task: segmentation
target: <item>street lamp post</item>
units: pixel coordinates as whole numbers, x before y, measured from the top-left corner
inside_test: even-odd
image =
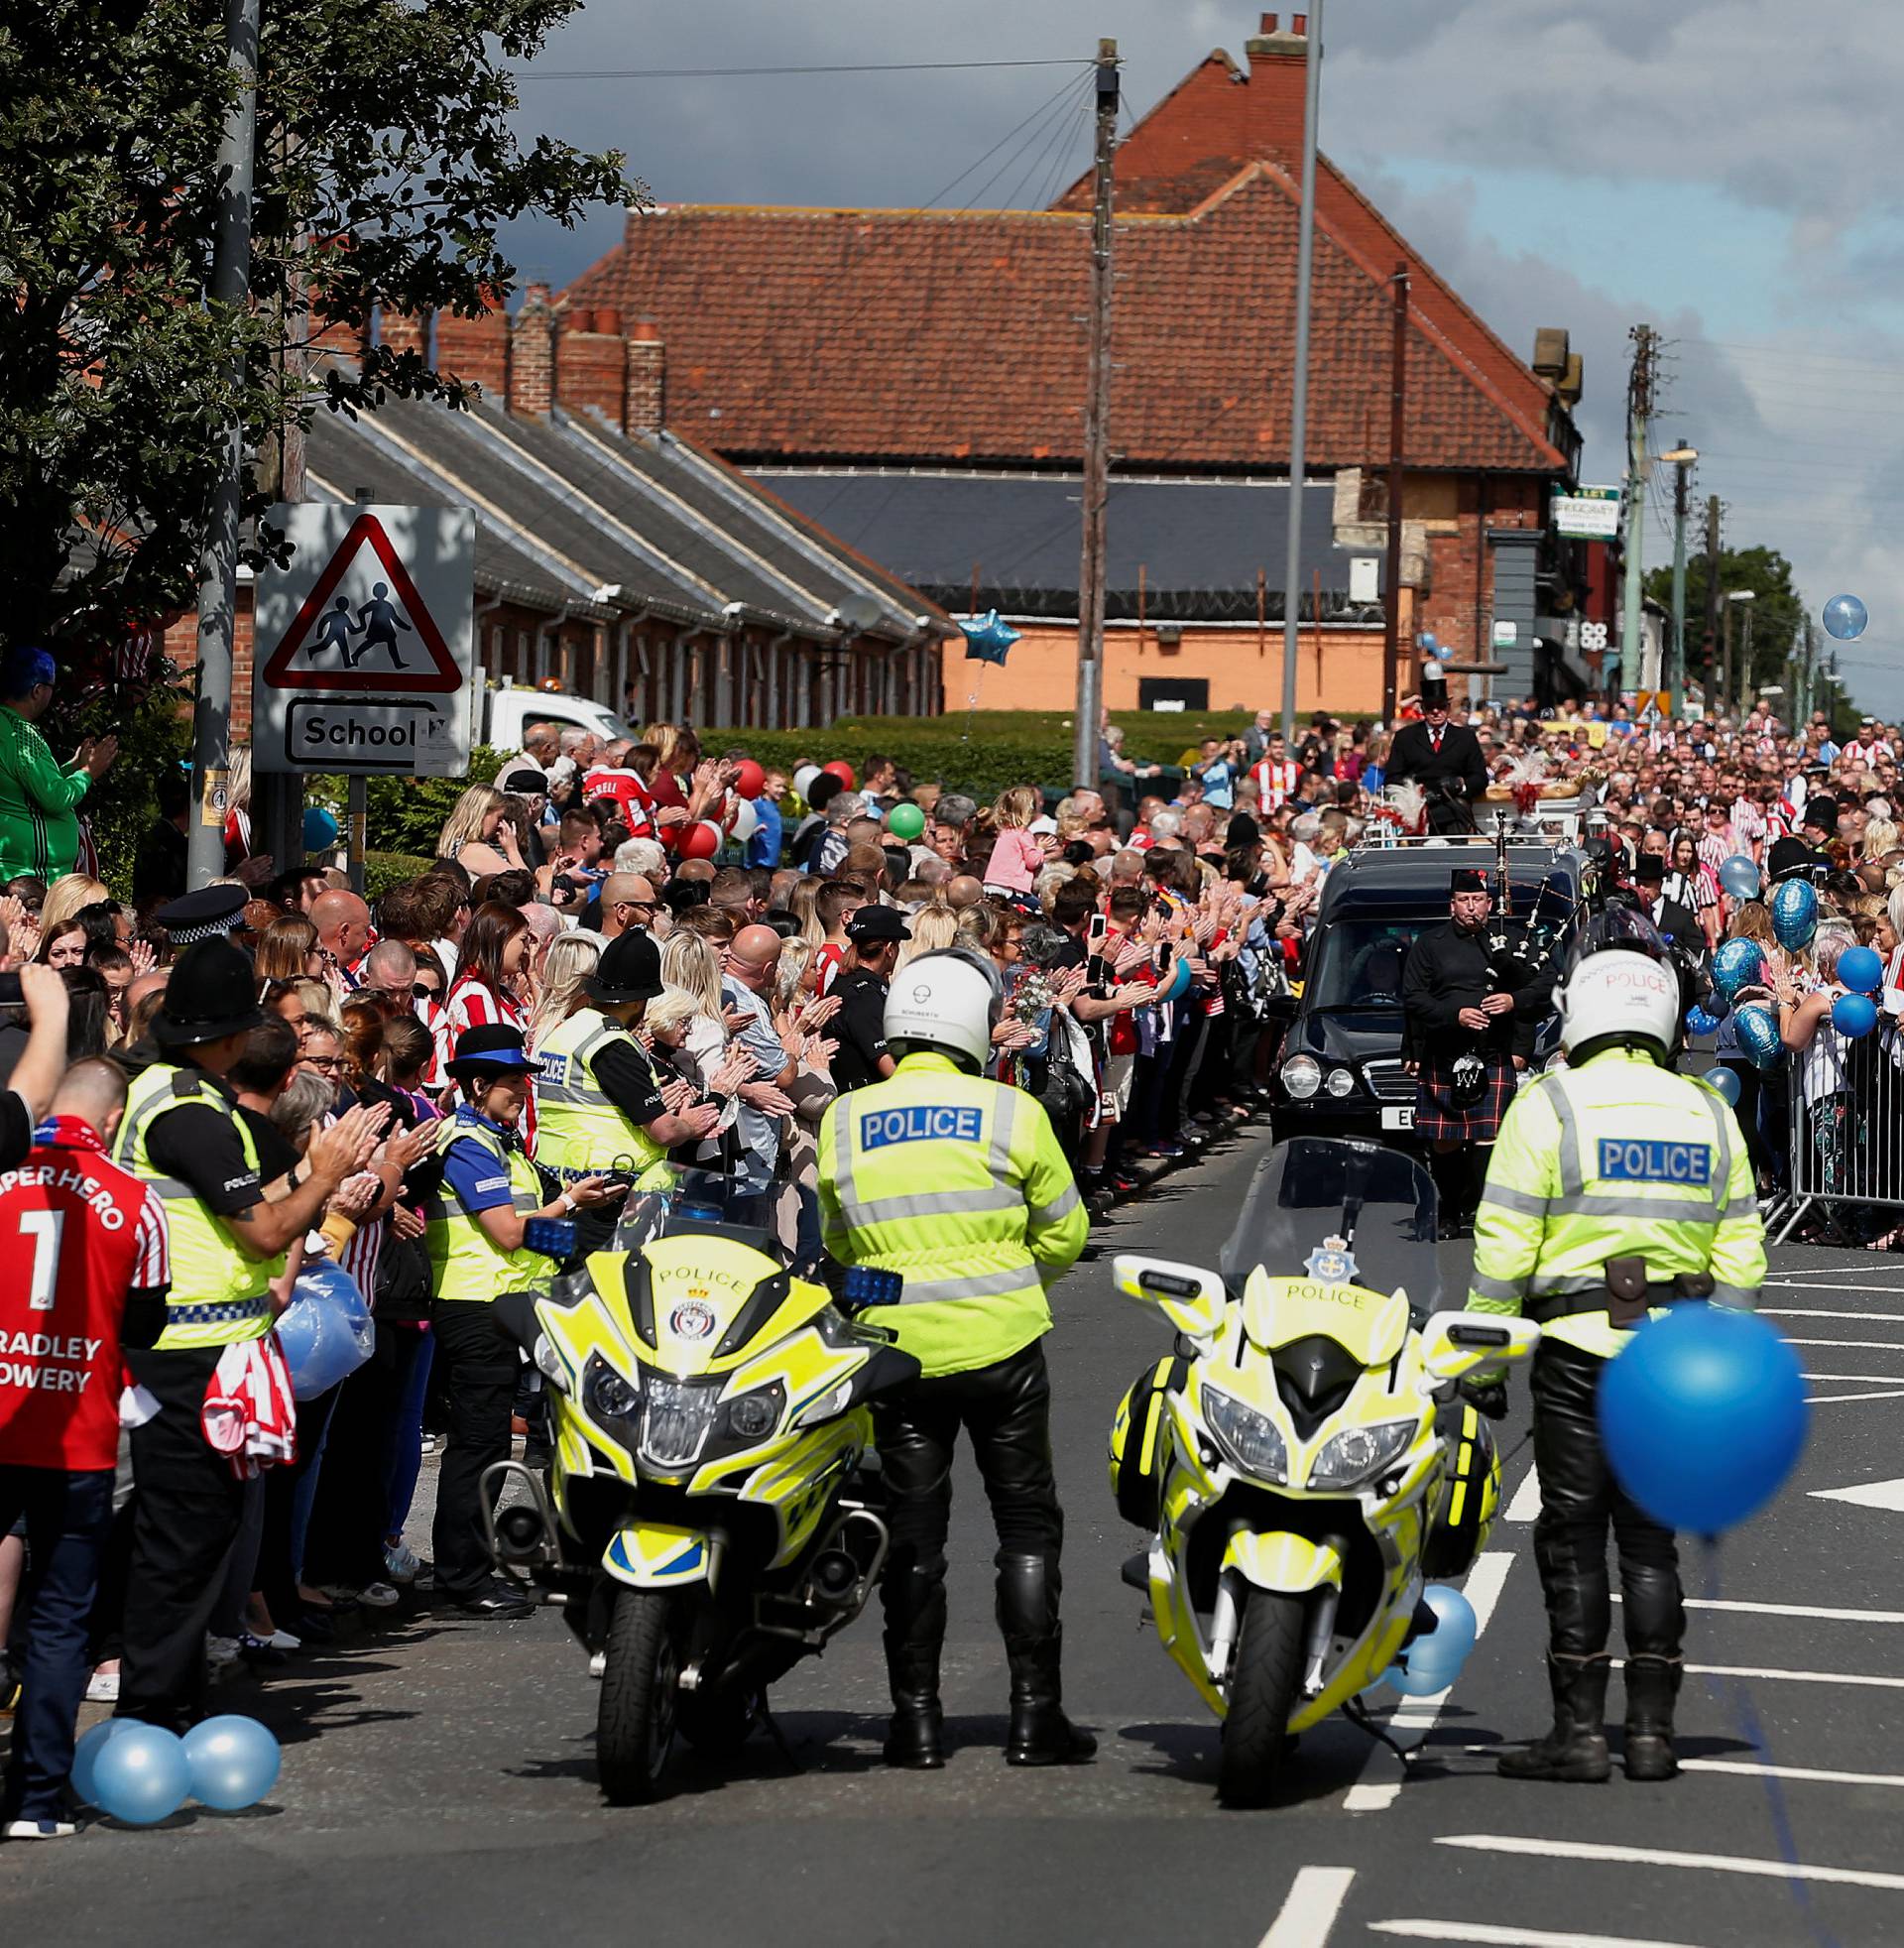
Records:
[[[1745,634],[1739,675],[1745,681],[1749,681],[1750,662],[1750,605],[1755,601],[1755,591],[1748,588],[1726,591],[1724,621],[1724,652],[1723,672],[1720,700],[1722,712],[1735,707],[1734,673],[1731,617],[1733,604],[1743,606],[1745,613]]]
[[[1668,650],[1667,685],[1671,718],[1676,722],[1684,715],[1685,689],[1686,525],[1690,469],[1699,457],[1697,449],[1683,441],[1680,446],[1658,457],[1675,468],[1674,524],[1674,548],[1672,585],[1672,627]]]

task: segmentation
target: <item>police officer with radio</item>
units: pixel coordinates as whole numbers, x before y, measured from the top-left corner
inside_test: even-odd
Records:
[[[894,1711],[884,1753],[890,1765],[924,1769],[944,1765],[938,1671],[946,1619],[945,1577],[953,1451],[961,1426],[970,1436],[998,1529],[997,1612],[1012,1674],[1008,1764],[1038,1765],[1089,1760],[1096,1742],[1070,1724],[1061,1706],[1059,1602],[1062,1523],[1050,1457],[1048,1377],[1041,1342],[1052,1322],[1045,1289],[1080,1254],[1089,1217],[1042,1106],[1025,1093],[983,1076],[1003,999],[995,969],[957,949],[920,955],[900,971],[884,1010],[885,1036],[897,1061],[893,1074],[838,1097],[820,1131],[819,1191],[826,1248],[844,1264],[900,1274],[898,1302],[868,1306],[861,1318],[891,1330],[923,1371],[907,1392],[875,1408],[892,1542],[884,1576],[885,1645]]]
[[[1499,1760],[1499,1772],[1514,1779],[1599,1782],[1611,1773],[1604,1720],[1609,1673],[1610,1597],[1606,1536],[1611,1523],[1624,1595],[1626,1777],[1640,1781],[1673,1777],[1673,1710],[1681,1679],[1684,1615],[1674,1536],[1627,1498],[1610,1471],[1598,1434],[1597,1396],[1603,1373],[1648,1312],[1685,1299],[1754,1307],[1767,1265],[1749,1156],[1729,1106],[1715,1089],[1671,1070],[1682,1020],[1681,986],[1662,943],[1642,914],[1614,912],[1591,923],[1558,996],[1566,1063],[1523,1090],[1504,1115],[1479,1210],[1470,1310],[1528,1316],[1544,1329],[1532,1376],[1535,1459],[1541,1494],[1534,1552],[1547,1606],[1554,1726],[1547,1736]],[[1474,1389],[1476,1403],[1496,1414],[1505,1408],[1499,1381]]]

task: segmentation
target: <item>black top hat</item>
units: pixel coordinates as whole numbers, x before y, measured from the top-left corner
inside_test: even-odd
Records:
[[[860,907],[846,921],[845,928],[849,941],[858,946],[877,942],[908,940],[911,936],[909,928],[897,911],[878,905]]]
[[[259,1005],[255,973],[248,958],[222,933],[193,943],[173,967],[162,1006],[152,1022],[153,1036],[162,1048],[178,1048],[219,1039],[258,1027],[265,1018]]]
[[[210,939],[221,938],[240,925],[249,897],[244,887],[215,885],[184,895],[159,909],[154,916],[158,924],[165,926],[174,949]]]
[[[1490,891],[1488,874],[1480,868],[1460,868],[1453,871],[1450,878],[1450,895],[1474,892],[1487,893]]]
[[[1227,850],[1257,844],[1260,840],[1260,829],[1255,820],[1248,813],[1238,812],[1230,820],[1224,837]]]
[[[542,1064],[527,1052],[522,1031],[510,1025],[502,1023],[469,1028],[456,1040],[454,1056],[444,1065],[448,1072],[459,1079],[472,1073],[538,1072]]]
[[[605,949],[594,972],[584,978],[584,989],[594,1001],[615,1004],[652,999],[662,991],[659,948],[647,932],[632,929],[617,936]]]
[[[1637,884],[1663,884],[1666,868],[1666,861],[1657,853],[1641,853],[1635,862],[1634,877]]]

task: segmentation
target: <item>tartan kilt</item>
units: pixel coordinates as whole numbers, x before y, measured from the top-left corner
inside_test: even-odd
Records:
[[[1496,1137],[1502,1117],[1517,1091],[1517,1073],[1507,1055],[1488,1054],[1485,1093],[1470,1107],[1456,1106],[1452,1064],[1441,1068],[1425,1062],[1418,1078],[1414,1134],[1430,1142],[1490,1142]]]

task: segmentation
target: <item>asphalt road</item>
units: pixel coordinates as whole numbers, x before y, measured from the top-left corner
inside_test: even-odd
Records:
[[[1874,1506],[1818,1496],[1904,1474],[1904,1261],[1801,1249],[1780,1252],[1767,1301],[1800,1345],[1816,1401],[1811,1447],[1784,1498],[1709,1562],[1689,1558],[1694,1671],[1681,1706],[1687,1773],[1669,1786],[1516,1786],[1493,1774],[1492,1748],[1546,1722],[1526,1450],[1506,1470],[1509,1507],[1470,1587],[1492,1611],[1459,1687],[1433,1720],[1395,1728],[1421,1749],[1408,1766],[1341,1721],[1308,1736],[1285,1803],[1261,1813],[1226,1812],[1214,1799],[1217,1729],[1145,1628],[1118,1566],[1141,1539],[1116,1518],[1103,1471],[1109,1417],[1134,1371],[1166,1345],[1158,1322],[1111,1293],[1107,1260],[1117,1248],[1211,1261],[1267,1137],[1252,1133],[1096,1233],[1097,1253],[1057,1288],[1055,1441],[1066,1507],[1067,1701],[1103,1740],[1096,1765],[1058,1773],[1003,1765],[1005,1674],[989,1599],[991,1542],[975,1475],[958,1478],[946,1696],[954,1758],[941,1774],[893,1774],[877,1761],[885,1698],[876,1621],[870,1617],[775,1691],[776,1714],[801,1769],[759,1737],[736,1769],[686,1772],[677,1797],[654,1810],[608,1810],[591,1780],[595,1688],[557,1617],[486,1626],[420,1616],[223,1694],[272,1723],[286,1743],[284,1773],[267,1806],[228,1818],[189,1809],[149,1833],[96,1826],[54,1848],[0,1847],[0,1931],[21,1943],[336,1942],[383,1930],[411,1944],[547,1938],[569,1943],[999,1944],[1184,1939],[1208,1948],[1303,1948],[1403,1939],[1556,1948],[1678,1948],[1904,1940],[1904,1765],[1892,1728],[1904,1703],[1904,1599],[1897,1567],[1904,1481]],[[1450,1297],[1464,1289],[1466,1247],[1444,1247]],[[1511,1453],[1526,1425],[1520,1403],[1502,1444]]]

